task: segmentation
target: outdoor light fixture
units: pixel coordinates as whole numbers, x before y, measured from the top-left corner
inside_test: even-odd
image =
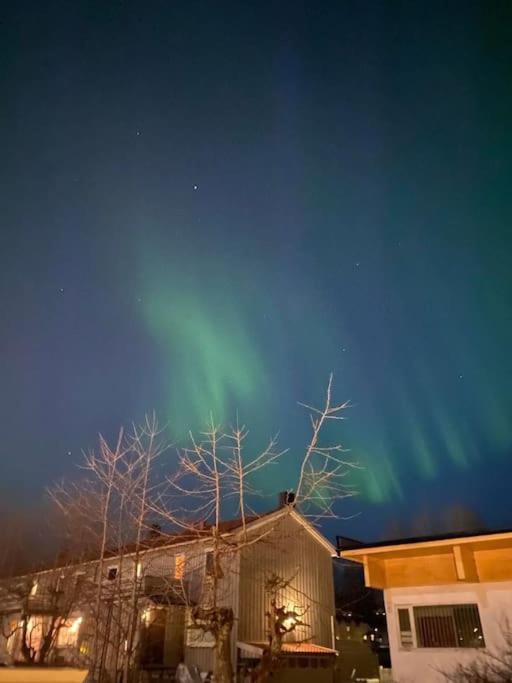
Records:
[[[70,627],[70,632],[74,634],[76,634],[78,631],[83,620],[83,616],[80,616],[73,620],[73,621]]]
[[[292,629],[296,624],[297,621],[295,617],[289,616],[282,622],[283,627],[288,631]]]

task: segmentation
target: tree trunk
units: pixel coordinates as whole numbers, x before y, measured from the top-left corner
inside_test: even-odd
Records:
[[[231,634],[234,618],[233,611],[229,608],[220,608],[222,611],[222,617],[219,621],[218,629],[216,633],[215,644],[215,679],[216,683],[232,683],[233,679],[233,671],[231,655]]]

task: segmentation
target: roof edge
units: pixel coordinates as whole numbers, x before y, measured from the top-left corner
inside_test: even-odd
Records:
[[[398,539],[367,544],[363,543],[349,547],[339,549],[340,555],[348,559],[355,559],[370,554],[376,554],[380,552],[389,552],[407,548],[412,549],[428,548],[430,546],[445,546],[469,544],[478,541],[490,542],[502,540],[509,538],[512,540],[512,529],[505,530],[480,532],[471,534],[449,534],[427,537],[420,537],[404,539]]]

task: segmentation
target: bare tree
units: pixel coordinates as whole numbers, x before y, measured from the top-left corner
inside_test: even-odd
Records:
[[[141,569],[141,557],[150,525],[148,499],[154,485],[152,478],[154,462],[166,447],[154,415],[146,417],[142,425],[133,427],[130,433],[120,430],[115,446],[111,447],[101,435],[98,451],[85,454],[83,468],[88,476],[76,482],[61,484],[51,491],[52,498],[69,519],[80,520],[79,526],[84,527],[88,547],[95,550],[92,577],[96,594],[88,607],[86,630],[89,634],[88,662],[91,680],[100,682],[107,679],[109,671],[114,673],[116,680],[135,680],[138,643],[138,626],[140,622],[140,599],[143,588],[143,575]]]
[[[336,516],[339,501],[356,493],[346,480],[354,464],[345,459],[345,451],[339,443],[322,443],[321,438],[327,423],[342,420],[347,403],[333,404],[331,375],[323,405],[319,408],[308,406],[312,433],[302,455],[292,456],[289,451],[277,449],[277,438],[271,438],[264,448],[253,455],[247,445],[248,429],[238,423],[225,430],[211,418],[206,430],[197,437],[191,433],[189,446],[162,460],[158,476],[154,472],[154,462],[167,448],[155,418],[147,418],[141,427],[135,427],[128,433],[121,430],[113,448],[100,436],[99,451],[85,455],[85,477],[78,482],[57,486],[51,494],[69,520],[82,520],[84,543],[94,556],[89,573],[95,592],[85,613],[83,629],[91,678],[96,683],[106,680],[109,671],[125,682],[137,680],[142,602],[144,596],[142,559],[148,549],[147,536],[156,521],[163,530],[160,553],[173,553],[172,543],[165,545],[165,539],[189,540],[208,552],[207,572],[196,571],[201,580],[192,582],[182,575],[181,586],[170,580],[169,590],[179,591],[181,600],[188,605],[191,629],[213,639],[215,680],[219,683],[230,683],[233,679],[232,661],[233,597],[230,592],[239,557],[245,549],[265,541],[274,530],[271,524],[258,527],[254,524],[262,505],[257,479],[270,474],[274,465],[285,457],[298,476],[289,486],[296,493],[288,499],[284,514],[296,509],[313,523]],[[300,612],[291,616],[289,608],[279,602],[277,590],[271,600],[268,616],[271,665],[259,673],[270,672],[280,654],[284,635],[303,623]],[[197,554],[198,567],[204,560],[205,552]],[[234,526],[226,521],[238,516]],[[112,561],[116,571],[111,573]]]
[[[190,433],[190,446],[179,452],[177,470],[172,467],[167,477],[167,489],[151,507],[170,527],[204,541],[209,550],[211,560],[208,582],[198,602],[191,607],[192,627],[210,635],[214,642],[214,676],[219,683],[230,683],[233,678],[231,659],[232,646],[231,636],[235,615],[225,595],[229,582],[226,577],[237,565],[236,559],[247,546],[263,542],[274,529],[268,525],[258,532],[250,532],[250,522],[256,518],[256,499],[262,494],[255,485],[255,475],[261,476],[289,452],[277,449],[277,438],[272,438],[262,450],[253,455],[246,453],[245,444],[248,432],[245,426],[236,425],[226,431],[211,418],[207,428],[198,438]],[[320,437],[327,422],[341,420],[348,403],[332,404],[332,375],[330,376],[323,407],[304,406],[309,410],[312,435],[302,456],[293,462],[299,473],[288,510],[296,509],[314,522],[336,516],[335,506],[342,499],[356,494],[354,488],[347,483],[347,475],[355,465],[344,458],[345,449],[339,444],[321,444]],[[291,624],[285,608],[277,603],[277,597],[272,606],[271,663],[279,656],[285,624]],[[226,526],[224,520],[233,516],[233,511],[239,516],[236,534]],[[301,617],[297,613],[294,629]],[[263,670],[269,674],[273,665]]]
[[[89,586],[78,579],[75,565],[68,565],[35,574],[5,579],[0,583],[0,599],[3,637],[8,641],[17,642],[23,663],[43,665],[53,658],[61,630],[70,628],[70,618],[90,597],[87,592]]]
[[[507,621],[502,628],[503,642],[503,646],[497,650],[486,649],[480,652],[473,662],[466,664],[458,664],[453,670],[439,672],[451,683],[512,683],[512,629]]]
[[[273,573],[265,579],[265,590],[270,598],[270,607],[266,614],[268,647],[264,651],[260,662],[251,675],[251,680],[255,682],[265,681],[278,669],[283,647],[284,637],[289,634],[295,632],[298,627],[305,627],[309,626],[302,620],[308,611],[307,605],[304,609],[299,609],[295,606],[291,607],[283,602],[282,595],[290,586],[293,582],[293,577],[286,579],[277,574]]]

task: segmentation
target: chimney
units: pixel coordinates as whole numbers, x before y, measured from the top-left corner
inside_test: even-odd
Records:
[[[281,491],[279,494],[279,508],[282,508],[288,505],[293,506],[295,502],[295,493],[291,491]]]

